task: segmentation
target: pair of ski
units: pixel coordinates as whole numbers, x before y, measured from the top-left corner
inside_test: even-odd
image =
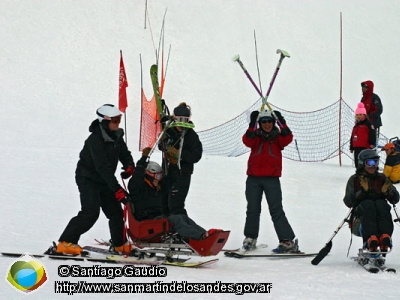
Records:
[[[317,255],[317,253],[307,253],[299,251],[282,253],[276,253],[272,252],[269,254],[264,253],[260,253],[259,249],[267,248],[267,245],[263,244],[259,245],[258,244],[256,250],[250,251],[242,251],[241,249],[237,249],[223,252],[226,257],[240,258],[238,259],[245,258],[292,258],[309,257]]]
[[[384,255],[388,254],[386,253],[388,252],[381,253],[383,252],[371,252],[361,249],[360,248],[357,256],[352,258],[354,260],[368,272],[372,273],[387,272],[392,273],[396,273],[396,269],[389,267],[385,266],[385,260]]]

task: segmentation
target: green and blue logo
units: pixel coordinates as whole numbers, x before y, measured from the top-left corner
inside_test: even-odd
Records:
[[[22,256],[16,261],[11,265],[7,273],[6,280],[12,286],[19,291],[24,293],[28,293],[32,292],[36,290],[44,284],[47,280],[46,270],[42,264],[30,255],[26,254],[27,255]]]

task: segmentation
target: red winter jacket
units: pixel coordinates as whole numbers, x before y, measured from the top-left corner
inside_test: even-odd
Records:
[[[375,129],[380,127],[382,126],[381,115],[383,111],[383,106],[381,100],[378,95],[374,94],[374,84],[372,81],[368,80],[361,83],[362,85],[364,84],[368,85],[368,88],[363,95],[361,101],[364,105],[368,116],[371,123],[374,125]]]
[[[293,141],[293,134],[288,130],[290,133],[283,137],[277,128],[273,128],[269,135],[260,129],[256,131],[252,128],[248,128],[247,132],[243,135],[242,140],[245,146],[251,148],[250,155],[248,161],[247,175],[259,177],[267,176],[276,177],[281,177],[282,171],[282,150]],[[283,127],[288,129],[286,125]]]
[[[371,123],[366,119],[364,119],[364,120],[360,122],[356,122],[355,126],[353,128],[350,143],[350,150],[354,150],[354,148],[365,148],[369,149],[371,145],[375,145],[376,141],[376,135]]]

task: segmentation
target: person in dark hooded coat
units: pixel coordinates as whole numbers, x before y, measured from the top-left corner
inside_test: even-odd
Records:
[[[373,125],[375,129],[378,137],[379,135],[379,129],[382,125],[381,115],[383,111],[383,106],[380,97],[374,93],[374,83],[370,80],[361,82],[362,92],[363,95],[361,101],[364,105],[367,114],[370,121]]]
[[[83,250],[78,244],[80,236],[91,228],[97,220],[101,209],[109,220],[109,228],[114,249],[119,253],[126,253],[130,252],[130,245],[124,241],[123,231],[124,229],[123,214],[121,203],[126,204],[129,200],[128,194],[120,185],[114,174],[117,168],[118,162],[121,162],[125,170],[121,175],[125,180],[132,175],[135,166],[134,161],[123,138],[124,132],[119,126],[122,114],[116,106],[109,104],[105,104],[96,111],[98,118],[91,123],[89,130],[91,133],[85,142],[84,146],[79,155],[79,160],[77,164],[75,179],[79,189],[81,205],[81,210],[78,215],[71,219],[64,231],[61,235],[55,252],[66,254],[81,254]]]

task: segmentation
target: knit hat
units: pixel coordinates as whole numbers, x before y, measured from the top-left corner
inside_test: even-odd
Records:
[[[190,117],[191,115],[190,105],[189,107],[185,102],[181,102],[174,110],[174,115],[177,116],[186,117]]]
[[[361,101],[360,104],[359,102],[355,111],[356,116],[358,114],[362,114],[366,115],[366,110],[363,103]]]

